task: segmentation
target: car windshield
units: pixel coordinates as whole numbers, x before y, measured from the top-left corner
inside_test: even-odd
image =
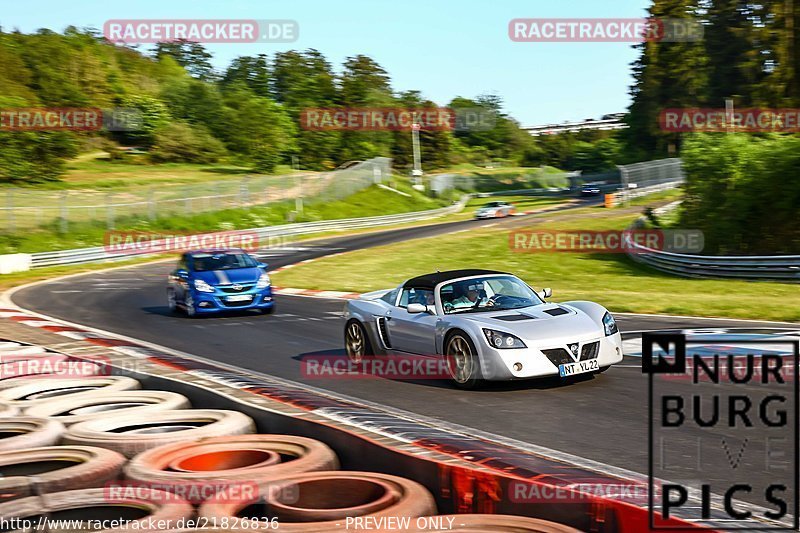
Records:
[[[499,202],[495,201],[497,202],[490,202],[484,205],[484,207],[488,208],[495,207],[500,207],[504,205],[503,202]]]
[[[444,312],[448,314],[518,309],[543,304],[543,300],[522,281],[514,276],[507,275],[476,278],[445,284],[439,290]]]
[[[251,257],[244,253],[209,253],[205,254],[194,254],[191,259],[194,271],[200,271],[225,270],[256,267],[258,263]]]

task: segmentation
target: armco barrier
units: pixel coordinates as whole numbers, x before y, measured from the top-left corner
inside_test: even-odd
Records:
[[[450,206],[433,210],[369,217],[333,220],[305,223],[297,223],[274,226],[270,226],[239,231],[256,234],[261,242],[267,242],[272,238],[296,236],[332,231],[373,227],[419,221],[457,212],[463,209],[466,203],[467,197],[463,197],[460,202]],[[31,268],[109,261],[118,261],[128,258],[146,255],[139,251],[133,251],[125,253],[117,252],[108,252],[104,246],[31,254]]]
[[[772,256],[712,256],[681,254],[656,250],[632,242],[632,250],[627,252],[629,257],[635,261],[661,271],[685,277],[762,280],[800,283],[800,255]],[[641,227],[643,219],[638,219],[630,228]],[[665,208],[673,207],[677,204],[671,204]]]
[[[8,337],[8,323],[16,323],[16,334],[23,325],[32,327],[29,338],[36,336],[36,343],[79,359],[103,355],[117,372],[138,379],[145,388],[169,390],[183,394],[195,405],[213,409],[233,409],[254,418],[259,433],[287,434],[311,438],[324,442],[335,451],[345,469],[373,471],[406,477],[425,485],[434,495],[440,514],[465,513],[512,514],[539,518],[598,533],[637,533],[648,529],[647,503],[641,497],[630,499],[608,498],[582,492],[575,483],[618,484],[642,484],[642,479],[620,477],[543,454],[443,426],[436,421],[423,419],[264,375],[255,375],[243,370],[69,325],[10,308],[0,310],[0,314],[9,320],[0,324],[0,336]],[[683,530],[705,530],[723,526],[723,515],[714,510],[711,519],[700,523],[673,518],[662,524]],[[539,487],[543,496],[529,499],[514,497],[519,482]],[[561,497],[545,496],[545,488]],[[573,499],[567,496],[577,492],[582,495]]]

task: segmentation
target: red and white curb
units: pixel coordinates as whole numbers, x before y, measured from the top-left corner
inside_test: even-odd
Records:
[[[273,291],[278,294],[296,296],[306,296],[330,299],[345,299],[343,300],[358,299],[362,293],[308,289],[294,288],[282,288],[274,287]]]

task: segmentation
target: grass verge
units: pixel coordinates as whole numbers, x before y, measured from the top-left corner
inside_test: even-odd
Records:
[[[751,282],[735,280],[702,280],[674,277],[637,264],[623,254],[549,253],[525,253],[510,250],[508,229],[485,228],[457,234],[416,240],[353,252],[319,260],[274,274],[274,282],[277,286],[362,292],[395,286],[404,279],[430,271],[463,268],[484,268],[513,272],[535,287],[553,287],[557,301],[578,300],[594,300],[617,312],[655,313],[785,321],[800,321],[800,306],[775,304],[797,302],[797,285],[768,282]],[[554,220],[540,221],[536,229],[593,230],[624,229],[639,213],[594,207],[572,211]]]
[[[448,198],[430,198],[415,190],[405,181],[395,180],[396,189],[403,194],[373,186],[355,193],[341,200],[329,201],[316,200],[305,203],[303,212],[294,216],[294,221],[299,222],[375,216],[433,209],[447,205],[452,201]],[[284,224],[295,209],[295,201],[283,201],[261,206],[199,213],[195,215],[183,216],[179,215],[160,217],[154,220],[138,217],[120,217],[115,223],[115,231],[145,231],[164,232],[177,231],[203,232],[233,230]],[[22,233],[0,235],[0,253],[27,253],[77,248],[102,245],[107,231],[106,224],[101,221],[89,221],[80,223],[71,223],[68,232],[61,232],[56,221]]]

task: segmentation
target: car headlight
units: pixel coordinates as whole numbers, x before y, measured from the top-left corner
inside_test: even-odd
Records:
[[[522,348],[526,348],[526,346],[521,339],[511,334],[484,328],[483,331],[490,346],[499,349]]]
[[[260,275],[260,276],[256,285],[257,290],[258,289],[262,289],[266,288],[270,286],[271,282],[269,275],[265,272]]]
[[[605,334],[607,336],[613,335],[619,331],[615,320],[612,315],[608,312],[606,312],[602,320],[604,328]]]
[[[216,289],[202,279],[196,279],[194,282],[195,289],[201,292],[213,293]]]

